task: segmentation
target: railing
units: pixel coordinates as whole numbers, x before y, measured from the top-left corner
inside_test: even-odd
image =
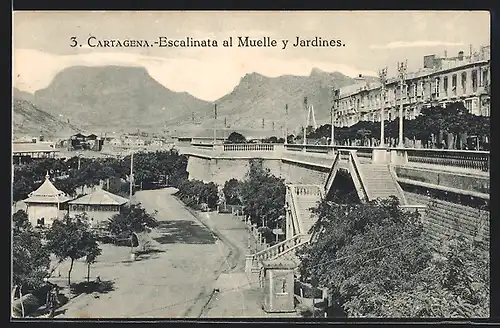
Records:
[[[290,206],[292,217],[294,221],[295,227],[299,232],[300,233],[304,230],[302,226],[302,221],[300,215],[300,211],[297,210],[297,196],[295,186],[291,185],[288,185],[289,191]]]
[[[484,172],[489,172],[490,168],[490,152],[488,151],[449,150],[435,149],[406,149],[408,156],[408,162],[437,165],[459,167],[469,169],[480,170]]]
[[[328,176],[326,180],[325,186],[324,189],[326,194],[328,193],[333,183],[334,177],[334,172],[336,175],[336,173],[338,169],[338,165],[340,161],[340,157],[341,153],[340,151],[337,151],[331,168]]]
[[[369,199],[369,196],[365,186],[366,186],[364,177],[360,169],[360,163],[355,151],[349,151],[349,157],[351,165],[352,165],[353,171],[351,174],[355,174],[358,181],[359,181],[359,185],[358,187],[362,193],[363,194],[359,196],[362,200],[364,198]]]
[[[214,144],[210,143],[211,144],[207,143],[192,143],[191,145],[196,148],[206,149],[210,149],[210,150],[214,148]]]
[[[321,187],[317,185],[294,185],[293,188],[294,186],[295,195],[301,196],[305,195],[307,196],[308,195],[321,196]]]
[[[258,269],[262,261],[272,260],[278,257],[300,245],[308,242],[304,235],[295,235],[295,236],[272,246],[254,254],[250,255],[251,259],[251,269]]]
[[[408,205],[408,202],[405,195],[403,190],[397,180],[397,176],[395,170],[393,166],[389,166],[389,171],[392,179],[396,185],[396,188],[398,192],[403,205]]]
[[[226,151],[274,151],[274,144],[224,144],[223,146],[223,150]]]
[[[357,150],[357,155],[363,162],[372,158],[374,149],[385,150],[388,152],[393,152],[404,153],[408,161],[388,163],[395,165],[403,165],[407,163],[414,164],[434,165],[452,167],[457,167],[485,172],[489,172],[490,168],[490,151],[484,151],[457,150],[435,149],[413,148],[393,148],[389,147],[383,148],[359,146],[306,145],[294,144],[281,145],[271,144],[228,144],[215,146],[212,144],[192,144],[193,148],[209,151],[214,151],[214,155],[220,151],[219,156],[228,151],[228,156],[237,156],[238,152],[262,152],[277,158],[282,158],[281,149],[293,153],[302,152],[310,155],[312,161],[313,156],[319,158],[330,159],[336,151],[340,151],[341,155],[340,159],[344,161],[349,159],[348,151]]]

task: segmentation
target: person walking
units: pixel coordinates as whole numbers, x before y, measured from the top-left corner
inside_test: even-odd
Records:
[[[51,318],[53,318],[55,314],[55,310],[59,304],[58,295],[58,286],[56,285],[49,291],[48,298],[47,307],[49,310],[50,311],[49,316]]]

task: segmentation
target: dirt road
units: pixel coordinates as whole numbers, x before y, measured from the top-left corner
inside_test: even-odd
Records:
[[[206,227],[199,222],[172,194],[172,189],[137,192],[134,199],[140,203],[150,212],[157,210],[157,218],[160,224],[155,233],[155,252],[138,258],[132,263],[129,259],[129,248],[103,245],[103,253],[92,269],[92,277],[99,275],[102,281],[113,281],[113,290],[103,294],[82,295],[68,305],[65,313],[57,317],[106,317],[110,318],[154,317],[158,318],[179,317],[198,317],[209,299],[213,285],[219,274],[239,261],[241,256],[233,247],[229,262],[230,249]],[[86,272],[84,263],[77,263],[72,274],[74,282],[81,281]],[[67,272],[63,265],[61,273]]]

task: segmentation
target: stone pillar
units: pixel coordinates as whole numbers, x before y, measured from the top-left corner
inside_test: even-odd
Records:
[[[408,164],[407,152],[403,149],[392,149],[390,153],[391,158],[390,159],[390,163],[393,165],[404,165]]]
[[[388,163],[388,153],[387,149],[383,148],[374,148],[372,152],[372,163],[377,164],[384,164]]]
[[[253,264],[253,255],[249,254],[247,256],[246,254],[245,271],[246,272],[248,276],[249,274],[250,276],[251,272]]]

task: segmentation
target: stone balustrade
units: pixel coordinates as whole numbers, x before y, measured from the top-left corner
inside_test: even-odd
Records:
[[[303,196],[311,195],[312,196],[321,196],[321,186],[315,185],[294,185],[294,191],[296,195]]]
[[[191,149],[185,153],[199,153],[206,156],[210,154],[213,156],[232,157],[236,158],[248,156],[277,159],[290,158],[300,153],[305,161],[322,164],[322,161],[333,159],[335,152],[340,151],[342,161],[347,161],[349,157],[349,151],[355,150],[361,162],[371,161],[395,165],[436,166],[451,168],[457,168],[482,172],[490,172],[490,151],[457,150],[412,148],[403,148],[325,145],[277,144],[221,144],[217,145],[209,144],[192,144]]]
[[[223,147],[223,152],[240,151],[274,151],[275,149],[275,145],[273,144],[224,144]]]
[[[306,242],[304,236],[300,235],[295,235],[295,236],[263,250],[254,254],[247,255],[247,259],[246,270],[248,271],[259,268],[261,261],[271,260],[276,258],[287,251],[305,242]]]

